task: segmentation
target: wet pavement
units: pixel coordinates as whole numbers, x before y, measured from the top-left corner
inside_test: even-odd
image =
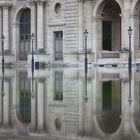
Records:
[[[133,69],[131,73],[129,73],[127,68],[92,68],[87,71],[81,68],[55,68],[49,68],[31,71],[31,68],[17,69],[5,69],[4,73],[0,73],[0,120],[0,140],[65,140],[140,140],[140,73]]]

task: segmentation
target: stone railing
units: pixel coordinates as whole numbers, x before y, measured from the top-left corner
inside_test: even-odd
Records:
[[[119,58],[119,52],[114,51],[116,52],[110,51],[106,51],[108,52],[101,52],[101,58]]]
[[[111,80],[116,80],[120,79],[120,74],[118,73],[112,73],[114,74],[108,73],[104,73],[102,74],[101,75],[101,79],[104,80],[110,79]]]

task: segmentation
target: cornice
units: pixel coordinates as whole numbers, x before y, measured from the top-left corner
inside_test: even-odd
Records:
[[[42,3],[47,2],[49,0],[30,0],[29,3],[35,3],[33,2]]]

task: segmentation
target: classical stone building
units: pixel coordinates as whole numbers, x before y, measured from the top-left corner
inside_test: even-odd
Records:
[[[5,36],[4,46],[5,56],[5,62],[19,62],[25,61],[29,63],[31,62],[32,46],[35,60],[37,63],[37,61],[45,63],[70,64],[83,64],[84,60],[85,46],[87,44],[88,62],[92,64],[114,64],[118,65],[127,64],[128,60],[129,49],[129,42],[128,29],[130,25],[132,29],[131,43],[132,61],[134,64],[138,63],[140,59],[140,37],[139,32],[140,30],[139,25],[140,19],[139,21],[140,0],[1,0],[0,3],[1,8],[0,11],[0,34]],[[87,39],[87,43],[85,41],[84,32],[86,28],[88,32]],[[30,35],[33,33],[35,36],[31,43]],[[0,48],[2,48],[1,42],[0,44]]]

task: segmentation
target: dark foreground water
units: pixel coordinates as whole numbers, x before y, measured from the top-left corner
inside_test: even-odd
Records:
[[[139,140],[140,138],[140,73],[133,70],[131,74],[129,74],[127,68],[122,69],[104,68],[98,68],[88,69],[87,74],[83,69],[73,68],[51,68],[40,70],[35,70],[33,74],[30,69],[25,69],[5,69],[4,73],[0,72],[0,140]]]

